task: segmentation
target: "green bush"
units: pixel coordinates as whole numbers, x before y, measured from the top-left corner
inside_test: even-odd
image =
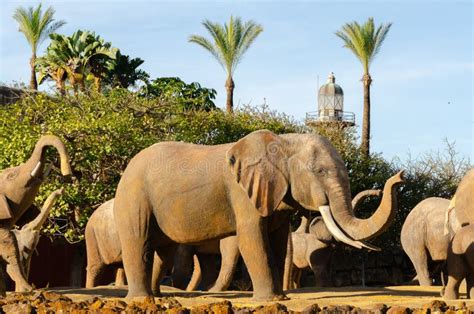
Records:
[[[65,184],[65,193],[52,212],[50,223],[43,231],[49,235],[63,235],[70,241],[80,240],[87,220],[93,210],[106,200],[114,197],[116,186],[123,171],[131,158],[141,150],[157,142],[164,141],[183,141],[204,144],[217,144],[235,141],[255,130],[265,128],[278,133],[295,132],[301,130],[301,126],[290,118],[262,108],[245,108],[230,115],[220,110],[204,111],[184,110],[169,98],[165,100],[159,98],[147,99],[125,90],[115,89],[108,95],[99,94],[92,96],[53,98],[42,94],[25,98],[16,104],[9,105],[1,109],[0,122],[0,170],[21,163],[28,159],[37,140],[44,134],[55,134],[64,140],[71,158],[73,172],[76,179],[72,184]],[[51,177],[42,187],[36,201],[40,205],[52,191],[62,185],[59,169],[53,168]],[[55,165],[59,165],[57,154],[52,149],[49,158]]]

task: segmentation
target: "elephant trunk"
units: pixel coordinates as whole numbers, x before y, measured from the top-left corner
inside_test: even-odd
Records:
[[[330,212],[335,221],[346,234],[351,238],[357,241],[367,240],[377,236],[386,230],[392,222],[397,209],[397,188],[403,181],[403,170],[395,175],[388,179],[384,187],[382,200],[378,208],[372,216],[366,219],[359,219],[352,214],[352,206],[350,196],[349,188],[336,188],[329,194]]]
[[[35,219],[28,223],[25,227],[31,230],[38,231],[40,231],[44,223],[48,217],[51,209],[53,206],[57,198],[61,195],[62,195],[64,189],[60,188],[50,194],[43,205],[41,212],[37,215]]]
[[[57,136],[51,135],[43,135],[40,139],[36,144],[33,152],[31,156],[27,162],[31,170],[31,176],[36,178],[41,177],[44,166],[44,161],[46,149],[49,145],[55,147],[58,152],[60,156],[61,166],[61,171],[62,175],[68,179],[72,176],[72,169],[71,169],[69,157],[64,144]]]

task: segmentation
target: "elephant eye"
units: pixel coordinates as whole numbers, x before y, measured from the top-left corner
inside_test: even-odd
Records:
[[[317,174],[321,176],[323,176],[327,175],[328,172],[327,169],[324,168],[320,168],[317,170]]]
[[[7,178],[8,180],[12,180],[16,178],[18,175],[18,171],[12,171],[7,174]]]

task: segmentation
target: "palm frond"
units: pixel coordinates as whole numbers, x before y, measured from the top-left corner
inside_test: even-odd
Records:
[[[364,71],[368,75],[370,64],[379,51],[384,40],[392,24],[390,23],[379,26],[375,31],[374,18],[370,18],[362,25],[354,21],[355,22],[348,23],[342,26],[341,30],[336,32],[335,35],[339,37],[344,43],[344,47],[350,49],[363,65]]]
[[[249,21],[244,24],[240,17],[235,17],[231,16],[228,23],[222,25],[206,20],[202,23],[211,36],[211,40],[207,39],[203,36],[193,35],[189,37],[189,41],[197,44],[209,51],[218,61],[224,68],[228,74],[232,76],[235,69],[245,53],[257,37],[263,30],[261,26],[252,21]]]

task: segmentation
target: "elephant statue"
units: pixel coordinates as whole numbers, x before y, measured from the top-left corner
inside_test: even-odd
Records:
[[[471,168],[464,176],[459,184],[451,204],[455,209],[458,220],[462,228],[456,232],[450,245],[449,249],[447,265],[448,269],[448,282],[444,296],[447,299],[454,299],[459,297],[459,286],[463,278],[466,278],[468,296],[474,297],[474,235],[473,231],[474,219],[474,168]]]
[[[332,235],[326,226],[321,216],[316,216],[308,225],[308,219],[303,216],[299,228],[290,235],[293,243],[293,252],[292,261],[293,265],[292,278],[290,279],[290,286],[299,289],[302,270],[309,267],[313,272],[315,277],[315,287],[325,287],[332,286],[330,275],[330,260],[336,243]],[[367,190],[359,193],[352,199],[352,206],[355,212],[358,209],[359,205],[366,197],[373,196],[381,196],[382,190]],[[391,184],[385,187],[385,193],[397,193]]]
[[[172,275],[174,286],[189,291],[196,290],[201,280],[203,286],[212,291],[224,291],[230,283],[239,255],[235,236],[200,244],[196,246],[183,245],[177,250]],[[113,217],[114,198],[98,207],[90,217],[85,230],[85,237],[87,256],[87,265],[86,288],[91,288],[101,284],[101,275],[108,266],[116,269],[115,286],[122,286],[126,284],[126,279],[123,269],[120,243]],[[217,281],[212,263],[215,254],[222,253],[221,269]],[[195,253],[195,271],[187,271],[190,265],[188,259],[192,260]],[[187,285],[186,278],[192,272],[192,280]]]
[[[115,197],[114,216],[121,244],[123,263],[128,282],[128,298],[161,294],[157,282],[172,267],[174,254],[179,244],[195,244],[236,234],[239,249],[250,275],[254,290],[253,297],[260,300],[277,300],[286,298],[283,292],[283,273],[288,240],[290,216],[292,211],[305,209],[320,212],[327,227],[336,239],[358,248],[376,248],[363,241],[381,234],[392,222],[397,206],[397,196],[384,195],[378,209],[367,219],[357,218],[353,213],[347,169],[341,157],[327,139],[315,134],[292,134],[278,135],[266,130],[253,132],[234,143],[211,146],[174,142],[157,143],[139,152],[128,164],[119,182]],[[395,185],[401,184],[403,180],[402,171],[388,180]],[[158,271],[152,272],[153,266]]]
[[[436,262],[438,267],[443,265],[447,259],[449,242],[461,226],[457,218],[457,208],[450,208],[450,200],[437,197],[431,197],[422,201],[415,206],[408,215],[402,227],[400,238],[402,247],[414,266],[416,271],[416,277],[420,285],[425,286],[432,286],[432,280],[428,265],[429,260]],[[449,221],[449,225],[445,227],[445,221]],[[437,273],[432,269],[431,274]]]
[[[4,260],[10,267],[9,275],[14,280],[19,291],[27,291],[32,289],[31,285],[27,282],[25,274],[20,262],[19,251],[15,237],[11,229],[29,208],[31,207],[40,186],[48,172],[45,168],[47,147],[52,146],[58,151],[61,161],[61,171],[64,176],[69,179],[72,175],[69,158],[64,144],[58,137],[51,135],[46,135],[41,137],[37,143],[31,156],[25,163],[15,167],[4,169],[0,174],[0,243],[1,241],[0,251]]]
[[[125,285],[125,277],[123,272],[121,248],[117,230],[115,226],[113,213],[114,199],[111,199],[99,206],[90,217],[87,223],[85,231],[85,237],[87,257],[87,265],[86,288],[91,288],[97,286],[100,282],[101,276],[106,267],[113,267],[117,270],[115,283],[116,287]]]
[[[445,299],[449,300],[454,299],[459,299],[459,288],[462,280],[466,279],[467,293],[469,299],[474,299],[474,223],[461,228],[455,235],[450,243],[447,260],[448,274],[448,282],[442,293]]]
[[[63,187],[51,193],[46,200],[39,214],[35,218],[35,219],[24,225],[19,229],[12,229],[18,244],[20,261],[27,279],[28,278],[30,270],[31,259],[41,236],[40,232],[42,227],[47,219],[56,199],[63,193]],[[7,265],[6,270],[9,275],[11,272],[11,265]]]

